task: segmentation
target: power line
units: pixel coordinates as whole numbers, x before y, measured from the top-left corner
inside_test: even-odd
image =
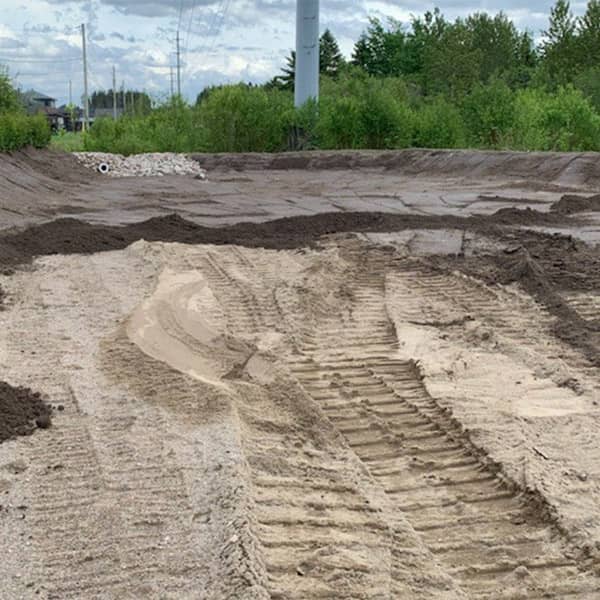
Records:
[[[225,21],[225,19],[231,3],[231,0],[225,0],[222,3],[223,8],[221,13],[220,18],[219,24],[214,34],[213,40],[208,54],[212,53],[216,44],[216,41],[220,34]]]
[[[20,58],[4,58],[0,57],[0,62],[9,63],[26,63],[45,64],[64,63],[81,62],[82,58],[58,59],[31,59],[19,57]]]

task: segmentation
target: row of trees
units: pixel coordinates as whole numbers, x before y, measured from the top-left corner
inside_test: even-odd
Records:
[[[513,89],[532,86],[552,90],[570,83],[582,90],[600,108],[600,0],[589,0],[585,14],[578,18],[574,17],[567,0],[558,0],[550,13],[548,29],[543,32],[542,42],[536,46],[531,32],[518,30],[503,12],[493,16],[483,12],[451,21],[447,20],[438,9],[413,17],[407,25],[391,19],[385,23],[377,19],[371,19],[368,26],[355,44],[350,62],[346,62],[332,33],[328,29],[321,38],[321,74],[332,77],[354,65],[374,77],[401,77],[414,88],[414,93],[426,96],[445,95],[456,99],[463,97],[477,84],[486,84],[493,79],[502,79]],[[266,85],[281,89],[293,89],[296,53],[292,52],[280,74]]]
[[[242,84],[211,87],[200,93],[194,106],[187,106],[179,97],[153,111],[147,116],[95,124],[85,142],[89,149],[128,152],[155,150],[201,151],[277,151],[302,148],[338,149],[427,147],[432,148],[494,148],[561,151],[600,150],[600,69],[600,0],[589,0],[584,16],[575,19],[566,0],[557,0],[541,43],[536,44],[531,33],[521,31],[502,13],[495,15],[480,13],[449,21],[437,9],[411,19],[410,24],[372,19],[355,45],[350,59],[345,60],[331,31],[322,34],[320,46],[321,91],[318,105],[311,102],[298,111],[293,106],[295,55],[291,52],[281,73],[263,85]]]

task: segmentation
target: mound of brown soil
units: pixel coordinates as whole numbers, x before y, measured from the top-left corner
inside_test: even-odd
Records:
[[[19,387],[14,387],[5,382],[0,381],[0,443],[18,436],[29,435],[37,428],[46,428],[50,425],[51,407],[42,400],[40,394],[27,388]]]

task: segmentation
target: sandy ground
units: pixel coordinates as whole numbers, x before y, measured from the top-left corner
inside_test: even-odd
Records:
[[[15,598],[466,599],[600,598],[600,460],[600,381],[596,364],[598,291],[594,249],[585,245],[573,259],[561,251],[562,238],[524,237],[515,232],[413,229],[387,233],[353,232],[323,236],[317,246],[277,249],[138,241],[123,249],[91,254],[55,254],[0,274],[5,309],[0,312],[0,372],[7,383],[39,390],[55,408],[52,427],[0,444],[0,598]],[[498,252],[500,259],[525,256],[530,271],[510,283],[488,275]],[[248,203],[261,187],[275,197],[275,168],[269,174],[251,169]],[[368,171],[354,175],[353,186],[364,190],[379,185],[384,175]],[[422,178],[387,173],[386,186],[410,180],[415,192],[424,188]],[[320,170],[316,175],[334,189],[334,171]],[[278,184],[287,190],[297,173],[284,171]],[[547,275],[541,292],[528,282],[543,271]],[[465,212],[473,192],[467,183],[462,198]],[[32,211],[13,225],[41,218]],[[561,194],[537,190],[545,202]],[[569,338],[561,323],[579,332]],[[436,210],[425,202],[417,210]]]

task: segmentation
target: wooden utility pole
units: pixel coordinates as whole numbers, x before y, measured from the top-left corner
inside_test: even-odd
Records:
[[[171,64],[170,69],[170,97],[172,101],[174,94],[174,78],[173,67]]]
[[[72,104],[72,80],[69,80],[69,106],[73,105]]]
[[[88,84],[87,54],[86,43],[85,24],[81,25],[82,40],[83,62],[84,88],[84,131],[89,128],[89,107]]]
[[[117,121],[117,103],[116,80],[116,68],[117,67],[113,66],[112,73],[112,81],[113,103],[113,119]]]
[[[181,77],[180,44],[180,39],[179,30],[177,30],[176,44],[177,66],[177,93],[178,97],[181,97]]]

